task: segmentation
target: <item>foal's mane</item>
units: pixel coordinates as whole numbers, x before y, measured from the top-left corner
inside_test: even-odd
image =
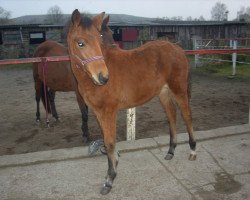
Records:
[[[81,20],[80,25],[83,27],[88,28],[93,24],[92,15],[88,13],[81,13]],[[62,34],[62,39],[64,44],[65,43],[66,45],[67,41],[66,40],[68,32],[69,32],[70,27],[72,23],[72,21],[71,17],[70,17],[64,26]]]

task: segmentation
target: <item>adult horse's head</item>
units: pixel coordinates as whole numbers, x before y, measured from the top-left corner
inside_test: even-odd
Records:
[[[74,72],[78,68],[84,69],[96,85],[103,85],[107,83],[109,75],[108,73],[108,69],[104,61],[104,58],[102,54],[101,47],[102,40],[100,32],[101,30],[103,19],[105,13],[104,12],[92,18],[92,19],[86,16],[81,16],[80,12],[76,9],[72,14],[71,20],[67,37],[67,41],[69,50],[69,53],[71,57],[71,65]]]
[[[113,38],[113,33],[111,29],[110,29],[108,25],[109,21],[109,15],[103,19],[101,30],[100,32],[102,37],[102,40],[104,47],[115,47],[116,45],[115,40]]]

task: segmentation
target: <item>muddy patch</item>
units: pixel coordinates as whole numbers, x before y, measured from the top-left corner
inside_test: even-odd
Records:
[[[235,181],[233,176],[227,173],[223,172],[219,173],[216,173],[215,175],[216,183],[214,185],[215,190],[217,193],[226,194],[232,194],[237,192],[241,189],[242,185],[239,182]]]
[[[38,130],[33,130],[32,133],[26,136],[23,136],[19,138],[16,140],[15,139],[16,144],[18,144],[26,142],[29,140],[33,139],[38,133]]]
[[[200,187],[199,188],[195,193],[195,195],[197,195],[203,199],[204,200],[213,200],[226,199],[224,198],[229,196],[227,195],[231,195],[235,193],[239,192],[242,187],[242,184],[235,180],[233,175],[231,175],[225,172],[218,172],[214,174],[215,180],[215,182],[211,183],[209,183]]]
[[[46,150],[73,147],[87,145],[83,143],[81,129],[81,115],[74,92],[57,92],[55,102],[61,123],[54,122],[54,120],[50,115],[50,128],[46,128],[44,108],[40,104],[41,120],[40,124],[36,124],[36,106],[34,84],[32,70],[4,69],[0,69],[0,155],[15,154]],[[248,123],[248,117],[250,97],[250,80],[236,80],[221,78],[210,77],[199,74],[192,74],[192,83],[191,108],[193,116],[193,125],[195,131],[212,129],[222,127],[241,124]],[[146,138],[167,135],[169,131],[166,115],[163,110],[158,98],[154,98],[149,102],[136,108],[136,139]],[[124,110],[119,112],[117,119],[117,141],[126,140],[126,111]],[[92,111],[90,109],[89,116],[89,129],[92,139],[99,139],[101,136],[100,128]],[[177,132],[185,132],[186,128],[181,117],[180,112],[177,113]],[[241,148],[248,148],[243,145]]]

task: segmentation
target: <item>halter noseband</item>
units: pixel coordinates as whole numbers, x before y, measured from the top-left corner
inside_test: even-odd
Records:
[[[95,56],[88,58],[84,60],[81,59],[78,55],[74,54],[72,55],[75,56],[80,62],[83,66],[84,66],[89,63],[92,62],[99,60],[104,60],[104,57],[102,56]],[[78,64],[77,67],[79,68]]]

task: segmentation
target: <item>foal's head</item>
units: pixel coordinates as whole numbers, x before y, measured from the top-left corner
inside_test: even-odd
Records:
[[[109,74],[108,75],[108,70],[103,57],[101,50],[102,39],[100,33],[102,25],[103,19],[105,13],[102,13],[92,18],[92,19],[86,16],[81,16],[80,12],[76,9],[72,14],[71,20],[67,37],[67,41],[72,64],[72,68],[83,68],[91,78],[95,84],[99,85],[103,85],[107,83]]]

